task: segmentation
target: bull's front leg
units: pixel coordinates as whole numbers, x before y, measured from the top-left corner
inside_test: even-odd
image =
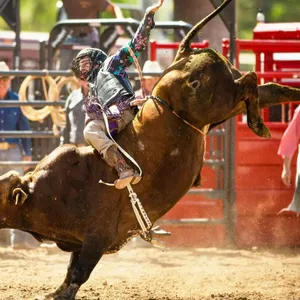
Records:
[[[263,137],[271,137],[269,130],[265,125],[263,120],[260,115],[259,102],[258,92],[257,77],[254,72],[250,72],[237,79],[235,82],[237,86],[237,90],[236,101],[244,101],[246,105],[247,119],[248,127],[257,135]]]
[[[67,274],[64,280],[64,281],[58,289],[54,292],[50,294],[46,295],[45,300],[49,299],[49,300],[54,298],[65,292],[69,287],[71,283],[72,278],[72,274],[78,262],[80,255],[81,252],[74,252],[71,254],[70,261],[68,267]]]
[[[104,236],[99,234],[95,235],[90,235],[85,239],[83,243],[83,247],[81,251],[72,253],[69,265],[67,274],[63,283],[54,293],[50,294],[43,298],[37,298],[35,299],[58,300],[74,300],[77,293],[81,285],[85,283],[88,279],[92,271],[108,248],[111,246],[113,238],[115,238],[115,235],[108,235]]]
[[[67,288],[62,288],[60,293],[55,295],[53,298],[55,300],[71,300],[75,299],[75,297],[81,285],[85,283],[88,279],[92,271],[99,261],[102,256],[111,244],[111,238],[107,237],[93,236],[89,236],[88,240],[84,241],[82,250],[78,256],[76,255],[71,263],[65,282],[62,284]]]

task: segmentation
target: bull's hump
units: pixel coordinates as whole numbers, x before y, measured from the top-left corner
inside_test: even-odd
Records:
[[[82,157],[87,157],[90,155],[94,155],[94,151],[92,147],[81,147],[79,148],[73,145],[63,145],[58,147],[41,161],[38,165],[36,169],[48,169],[49,167],[64,164],[72,165],[77,164]]]

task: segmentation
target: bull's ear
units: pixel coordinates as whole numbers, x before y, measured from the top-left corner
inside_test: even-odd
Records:
[[[18,205],[19,203],[23,204],[26,200],[28,196],[27,195],[21,188],[15,188],[13,191],[13,198],[15,201],[15,205]]]

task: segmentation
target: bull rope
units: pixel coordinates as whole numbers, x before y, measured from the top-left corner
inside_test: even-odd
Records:
[[[206,136],[209,126],[204,126],[205,131],[203,131],[193,125],[187,121],[177,114],[171,106],[166,102],[160,98],[156,96],[150,95],[146,97],[148,98],[146,99],[151,99],[156,101],[168,108],[172,113],[187,125],[194,129],[195,130],[199,133],[204,136]]]
[[[130,200],[134,213],[139,224],[142,230],[141,236],[145,241],[149,242],[154,245],[161,247],[164,245],[156,239],[152,237],[150,233],[150,229],[151,229],[153,225],[150,220],[142,204],[137,195],[133,190],[130,184],[128,184],[127,187],[129,194]],[[142,176],[142,171],[140,167],[133,157],[128,154],[113,138],[110,133],[108,119],[104,111],[102,110],[103,117],[107,131],[107,133],[112,141],[116,144],[117,147],[123,155],[127,158],[137,167],[139,171],[139,175]],[[142,72],[139,64],[131,48],[128,46],[127,48],[136,66],[139,76],[142,92],[143,98],[145,94],[144,89],[142,82]],[[98,182],[110,186],[114,186],[114,184],[104,182],[101,180]]]
[[[140,226],[142,229],[144,237],[146,238],[148,237],[148,233],[152,226],[152,224],[141,203],[137,195],[133,190],[130,184],[128,185],[127,186],[127,190],[128,188],[130,200],[133,208],[133,210],[140,225]]]
[[[146,97],[145,96],[145,91],[142,78],[142,71],[139,63],[132,49],[128,46],[127,47],[127,48],[134,62],[137,69],[138,74],[139,76],[140,84],[142,92],[142,98]]]
[[[144,238],[148,241],[150,241],[149,236],[149,231],[152,226],[152,224],[137,195],[133,190],[130,184],[127,187],[129,194],[130,199],[134,213],[143,232],[142,234]],[[133,157],[128,154],[113,138],[110,133],[109,128],[108,120],[106,115],[104,111],[102,109],[102,113],[105,124],[107,131],[107,133],[111,139],[116,145],[120,152],[125,156],[133,163],[138,167],[140,176],[142,175],[142,171],[140,167]],[[113,186],[115,185],[111,183],[107,183],[101,180],[99,180],[99,182],[108,186]],[[137,208],[136,206],[137,203]]]

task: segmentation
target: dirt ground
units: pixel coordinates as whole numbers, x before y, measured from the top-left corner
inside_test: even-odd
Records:
[[[96,267],[87,283],[80,289],[76,299],[94,300],[98,299],[105,300],[147,300],[189,300],[193,299],[214,300],[260,300],[300,300],[300,249],[285,249],[275,250],[257,249],[245,250],[206,248],[168,249],[163,250],[149,246],[138,240],[131,242],[118,253],[104,256]],[[34,299],[38,295],[42,295],[52,292],[63,280],[70,255],[55,248],[38,248],[30,250],[14,250],[1,247],[0,252],[0,300]]]

